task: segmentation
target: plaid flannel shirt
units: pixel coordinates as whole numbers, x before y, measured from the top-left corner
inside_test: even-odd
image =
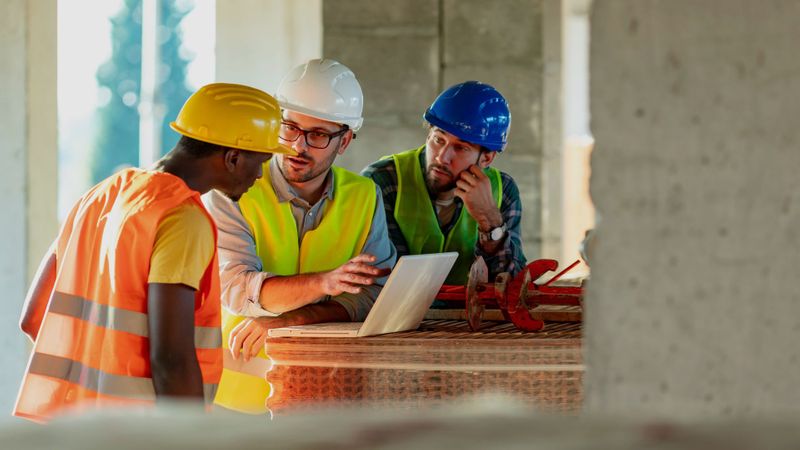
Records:
[[[500,172],[503,186],[502,199],[500,211],[507,229],[507,234],[503,244],[496,253],[491,255],[487,254],[481,249],[480,244],[476,244],[475,254],[483,257],[489,270],[490,281],[500,272],[508,272],[513,276],[522,270],[526,264],[526,259],[522,249],[520,229],[522,210],[522,204],[517,186],[512,177],[504,172]],[[386,158],[373,163],[362,170],[361,175],[371,178],[378,186],[382,194],[389,236],[396,248],[398,257],[409,254],[409,249],[406,241],[394,216],[398,186],[396,168],[393,158]],[[443,234],[447,235],[454,225],[460,215],[463,204],[460,198],[456,197],[456,208],[451,222],[445,226],[441,226]],[[420,164],[424,173],[425,161],[425,149],[420,153]]]

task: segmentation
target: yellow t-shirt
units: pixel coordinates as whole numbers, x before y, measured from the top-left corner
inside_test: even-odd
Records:
[[[151,259],[150,270],[148,278],[148,283],[183,284],[198,290],[201,279],[212,259],[215,250],[214,245],[212,225],[200,206],[190,200],[188,200],[167,213],[159,224]]]

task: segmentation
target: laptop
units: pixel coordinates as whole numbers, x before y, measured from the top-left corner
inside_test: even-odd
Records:
[[[455,252],[431,254],[411,255],[403,256],[399,259],[364,322],[336,322],[275,328],[268,331],[269,337],[362,337],[411,330],[418,327],[451,269],[459,253]]]

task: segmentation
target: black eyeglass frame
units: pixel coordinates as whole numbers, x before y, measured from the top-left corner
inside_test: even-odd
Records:
[[[345,124],[338,132],[331,133],[315,130],[305,130],[292,123],[282,121],[281,126],[285,125],[296,129],[299,133],[295,139],[287,139],[281,136],[279,137],[282,139],[291,142],[297,141],[302,134],[306,144],[310,147],[318,149],[324,149],[328,148],[333,138],[343,135],[350,130],[349,126]],[[315,133],[327,136],[328,140],[325,146],[321,147],[312,144],[308,141],[307,134],[310,133]]]

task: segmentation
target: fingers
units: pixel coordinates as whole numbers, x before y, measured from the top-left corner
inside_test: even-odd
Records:
[[[456,187],[461,190],[465,192],[469,192],[470,191],[478,185],[474,184],[462,179],[460,179],[456,181]]]
[[[348,263],[370,263],[375,262],[376,258],[375,256],[370,254],[364,253],[362,253],[349,260]]]
[[[345,282],[340,281],[336,285],[336,290],[340,292],[346,292],[352,294],[358,294],[362,291],[360,285],[352,284]]]
[[[344,264],[341,268],[343,272],[357,276],[361,275],[363,279],[370,276],[370,279],[377,276],[381,276],[382,270],[370,264],[375,262],[376,258],[375,256],[368,254],[361,254],[349,260],[348,263]],[[353,278],[348,281],[355,282],[361,282],[354,278]]]
[[[479,180],[486,178],[488,178],[485,174],[481,168],[474,164],[468,168],[469,173]]]
[[[468,169],[464,170],[459,174],[459,178],[470,183],[470,184],[475,185],[480,183],[484,180],[488,178],[482,170],[475,165],[471,165]]]
[[[376,262],[376,257],[370,254],[365,253],[352,258],[346,263],[334,270],[326,273],[323,278],[327,281],[324,290],[328,295],[338,295],[341,293],[357,294],[361,292],[363,286],[368,286],[374,284],[376,278],[385,277],[390,271],[390,269],[381,269],[370,264]]]
[[[392,269],[390,268],[381,268],[383,269],[378,269],[378,272],[377,277],[383,277],[387,276],[391,273]]]
[[[254,319],[246,319],[237,325],[231,332],[229,339],[229,348],[234,359],[238,359],[240,352],[243,356],[245,362],[249,361],[252,357],[256,356],[263,347],[267,333],[266,329],[261,323]]]
[[[249,333],[247,325],[253,320],[251,319],[247,319],[237,324],[230,333],[228,346],[234,360],[238,359],[244,341]]]
[[[347,274],[359,276],[359,275],[371,277],[375,277],[381,273],[381,269],[371,265],[363,264],[359,264],[349,263],[341,267],[342,271]]]
[[[250,328],[251,331],[245,339],[242,345],[242,352],[245,362],[249,361],[253,357],[257,355],[263,345],[264,335],[261,329],[255,329]]]

